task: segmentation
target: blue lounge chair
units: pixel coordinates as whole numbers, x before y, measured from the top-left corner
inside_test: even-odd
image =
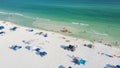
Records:
[[[43,51],[45,52],[40,52],[40,55],[43,56],[47,55],[47,52]]]
[[[16,31],[17,27],[12,27],[14,28],[10,28],[10,30]]]
[[[4,29],[4,26],[0,26],[0,30]]]
[[[1,31],[0,34],[5,34],[5,32]]]
[[[11,47],[13,48],[12,49],[16,51],[22,48],[22,46],[19,46],[15,45]]]
[[[35,51],[40,52],[40,48],[36,48]]]

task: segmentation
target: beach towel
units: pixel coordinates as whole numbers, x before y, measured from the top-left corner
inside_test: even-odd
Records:
[[[105,64],[107,65],[103,68],[117,68],[115,66],[110,64]]]
[[[78,59],[76,58],[74,58],[73,61],[75,64],[80,64]]]
[[[31,32],[35,31],[32,29],[27,29],[27,31]]]

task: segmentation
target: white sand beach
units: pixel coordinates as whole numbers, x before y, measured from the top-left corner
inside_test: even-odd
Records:
[[[65,36],[61,34],[53,32],[32,28],[20,26],[9,22],[0,21],[0,26],[4,26],[4,28],[2,29],[0,29],[0,32],[5,32],[0,34],[0,68],[64,68],[69,68],[69,66],[73,68],[109,68],[105,66],[107,65],[116,66],[116,65],[120,65],[120,50],[116,48],[107,46],[100,43],[96,43],[96,42],[93,43],[87,40],[74,38],[73,37]],[[73,58],[76,58],[85,60],[87,62],[84,64],[76,64],[73,62]],[[40,52],[42,52],[44,51],[48,53],[44,56],[40,56],[38,53],[37,55],[35,50],[36,48],[40,48]],[[70,46],[68,45],[72,45],[75,47],[75,51],[71,51],[63,48],[62,46]],[[15,51],[15,50],[10,48],[11,46],[15,46],[13,45],[18,45],[23,47],[19,49]],[[86,46],[83,45],[85,44],[92,44],[92,48],[90,48]],[[32,48],[29,50],[24,47],[29,46]],[[12,27],[16,27],[16,30],[10,30],[10,28],[14,28]],[[47,35],[46,37],[44,36]]]

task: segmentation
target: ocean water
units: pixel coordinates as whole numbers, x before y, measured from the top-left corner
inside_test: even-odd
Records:
[[[110,43],[120,43],[120,1],[118,0],[99,0],[101,1],[95,0],[60,0],[21,0],[0,0],[0,20],[7,20],[15,23],[21,25],[25,26],[38,28],[48,30],[55,31],[59,31],[64,27],[68,28],[72,33],[64,34],[67,35],[83,38],[87,39],[92,40],[102,41]]]

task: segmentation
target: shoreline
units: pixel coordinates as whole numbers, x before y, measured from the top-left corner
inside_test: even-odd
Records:
[[[111,42],[107,42],[109,41],[103,42],[104,40],[103,41],[101,40],[97,41],[99,40],[94,40],[93,38],[93,40],[87,39],[86,39],[79,37],[78,38],[74,36],[70,35],[70,33],[68,32],[64,32],[60,31],[64,29],[65,28],[69,30],[67,31],[71,30],[70,31],[72,30],[68,27],[64,26],[62,26],[63,28],[55,30],[57,31],[52,30],[44,29],[38,27],[38,28],[33,25],[33,27],[29,27],[24,25],[21,25],[7,21],[5,21],[11,23],[11,24],[19,26],[19,27],[30,28],[34,29],[39,30],[50,32],[60,34],[64,36],[76,39],[82,39],[80,40],[90,41],[92,43],[99,43],[106,46],[113,47],[120,49],[120,43],[118,42],[113,42],[115,43]],[[46,26],[45,24],[44,26]],[[2,21],[2,20],[1,19],[1,21]],[[33,24],[34,24],[34,23],[33,22]],[[61,26],[60,25],[60,27],[61,27]]]
[[[39,23],[37,24],[36,23],[33,23],[33,26],[35,26],[36,28],[38,28],[38,29],[42,29],[47,31],[51,31],[56,33],[59,33],[66,36],[70,36],[71,37],[80,39],[79,38],[81,39],[81,38],[85,40],[92,41],[93,42],[94,41],[94,42],[101,43],[108,46],[116,47],[117,48],[117,47],[120,48],[120,42],[119,41],[113,41],[114,39],[112,39],[108,41],[105,41],[108,40],[108,39],[98,39],[94,37],[94,39],[84,38],[83,37],[78,37],[74,35],[73,33],[76,33],[77,31],[74,29],[71,28],[71,27],[68,26],[62,26],[61,24],[60,26],[56,26],[56,25],[55,26],[50,24],[43,24],[43,23],[40,23],[40,24]],[[65,28],[68,30],[67,32],[64,32],[60,30],[62,30]],[[83,34],[85,33],[86,34],[86,31],[79,32]],[[53,26],[53,28],[55,28],[55,29],[53,29],[51,28]],[[41,27],[40,28],[38,27],[40,25]],[[50,29],[47,29],[47,28],[50,28]],[[35,24],[36,24],[36,25]],[[37,25],[37,26],[36,26]],[[110,38],[109,39],[110,39]]]

